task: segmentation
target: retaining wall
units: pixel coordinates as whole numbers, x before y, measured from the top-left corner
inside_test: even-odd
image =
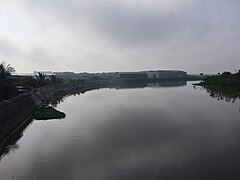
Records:
[[[86,83],[80,83],[76,82],[72,83],[64,83],[46,86],[27,92],[15,97],[8,100],[0,103],[0,142],[3,137],[5,137],[9,135],[21,125],[32,112],[35,108],[41,105],[45,102],[51,101],[55,94],[59,93],[68,94],[66,93],[78,92],[82,93],[90,90],[102,88],[107,87],[115,83],[106,81],[105,81],[90,81]]]

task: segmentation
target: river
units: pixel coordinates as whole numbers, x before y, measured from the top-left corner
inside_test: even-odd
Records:
[[[240,179],[239,167],[240,163],[240,103],[238,99],[233,102],[224,100],[224,98],[212,98],[205,89],[193,88],[191,81],[186,84],[171,85],[148,84],[148,87],[142,86],[129,86],[110,89],[106,88],[87,92],[83,94],[67,97],[55,108],[67,114],[65,119],[41,121],[33,120],[7,149],[2,155],[0,163],[0,180],[14,179],[21,180],[80,180],[160,180],[184,180],[189,179],[198,180],[215,180]]]

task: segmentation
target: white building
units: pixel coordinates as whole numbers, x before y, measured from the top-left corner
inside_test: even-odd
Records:
[[[147,78],[152,79],[160,78],[159,77],[159,71],[149,71],[145,72],[147,74]]]
[[[147,78],[150,79],[178,79],[185,78],[187,77],[187,73],[183,71],[167,70],[160,70],[156,71],[145,71],[146,75],[147,73]]]

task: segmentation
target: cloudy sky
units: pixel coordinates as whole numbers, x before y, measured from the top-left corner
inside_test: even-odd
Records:
[[[70,71],[80,72],[85,71],[91,72],[114,71],[146,70],[153,69],[178,69],[185,70],[191,73],[206,72],[216,73],[226,70],[233,71],[240,68],[240,0],[234,0],[114,0],[0,0],[0,61],[5,61],[15,67],[18,72],[31,72],[35,70]]]

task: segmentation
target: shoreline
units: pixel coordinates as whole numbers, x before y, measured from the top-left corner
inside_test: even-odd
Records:
[[[125,86],[128,85],[132,85],[142,83],[142,84],[153,83],[157,83],[178,82],[187,81],[184,79],[171,79],[171,80],[137,81],[110,80],[91,81],[83,83],[81,82],[76,82],[57,84],[48,86],[44,86],[19,95],[8,100],[4,102],[0,103],[0,118],[1,116],[0,123],[0,149],[3,144],[2,140],[10,136],[26,122],[31,116],[32,111],[39,107],[46,102],[51,104],[58,103],[65,96],[69,94],[85,93],[86,92],[92,90],[104,88],[117,88],[115,89],[123,88],[127,88],[132,86]],[[186,84],[181,84],[176,83],[178,87]],[[168,86],[171,87],[176,87],[174,86]]]

